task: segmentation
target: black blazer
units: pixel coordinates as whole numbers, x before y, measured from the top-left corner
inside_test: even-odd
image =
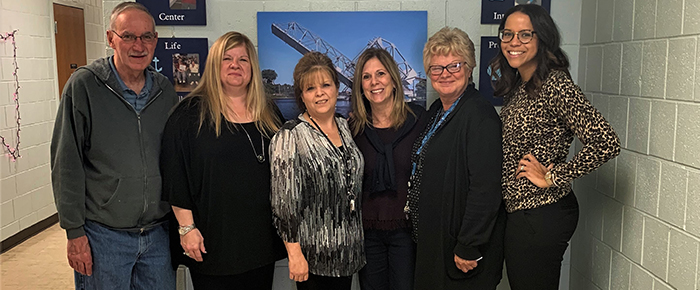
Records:
[[[425,147],[425,156],[420,184],[417,263],[416,268],[416,289],[494,289],[501,279],[503,262],[503,239],[505,227],[505,212],[502,201],[501,184],[502,148],[501,121],[494,108],[471,84],[466,89],[455,108]],[[455,266],[454,254],[464,259],[471,260],[482,258],[475,269],[465,274]],[[431,105],[428,116],[435,116],[442,107],[441,99]],[[421,137],[415,142],[421,142]]]

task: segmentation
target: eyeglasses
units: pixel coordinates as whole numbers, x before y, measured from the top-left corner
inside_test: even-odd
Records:
[[[141,35],[142,36],[137,36],[133,34],[126,33],[123,35],[119,35],[116,31],[112,30],[111,31],[120,38],[126,43],[128,44],[133,43],[138,39],[140,38],[142,42],[147,43],[151,43],[155,41],[156,39],[156,34],[149,32],[147,32]]]
[[[535,31],[527,30],[523,30],[518,32],[514,32],[510,30],[501,30],[499,33],[499,38],[502,42],[507,43],[513,40],[516,35],[517,35],[518,39],[521,43],[526,44],[530,42],[533,38],[534,34],[536,33]]]
[[[456,63],[452,63],[445,66],[437,65],[429,66],[428,69],[431,75],[440,75],[442,74],[444,70],[446,70],[451,73],[458,73],[461,69],[462,65],[466,63],[467,62],[460,62]]]

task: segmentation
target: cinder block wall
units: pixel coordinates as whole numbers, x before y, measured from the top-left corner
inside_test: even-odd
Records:
[[[49,147],[58,98],[58,83],[56,77],[56,67],[52,1],[40,0],[2,0],[0,4],[0,33],[10,32],[15,29],[19,29],[16,40],[19,70],[18,75],[21,88],[19,92],[21,121],[20,150],[22,157],[15,162],[4,155],[8,152],[3,148],[0,158],[0,240],[4,240],[24,229],[56,213],[50,182]],[[0,133],[13,147],[16,142],[15,106],[12,99],[15,88],[13,74],[13,48],[11,42],[0,42]],[[54,2],[84,9],[87,38],[87,56],[89,62],[104,55],[104,40],[102,28],[102,2],[98,0],[82,0],[78,1],[63,0]]]
[[[160,38],[173,37],[207,37],[210,45],[222,34],[232,30],[244,33],[255,43],[257,43],[257,12],[266,11],[400,11],[423,10],[428,12],[428,37],[445,26],[459,27],[468,34],[476,46],[477,67],[479,66],[480,46],[480,36],[497,36],[497,25],[480,25],[481,6],[482,0],[422,0],[412,1],[366,0],[353,1],[339,0],[334,1],[312,0],[275,0],[271,1],[253,0],[244,1],[238,0],[207,0],[207,26],[158,26],[157,30]],[[563,38],[562,46],[571,61],[571,73],[575,80],[578,76],[579,68],[579,43],[581,28],[581,0],[568,0],[564,1],[552,1],[551,13],[561,31]],[[286,271],[277,271],[274,289],[290,289]],[[108,26],[111,9],[122,1],[116,0],[103,0],[104,9],[103,24]],[[567,289],[569,284],[569,258],[566,254],[562,274],[561,289]],[[438,97],[432,87],[428,85],[428,105]],[[505,277],[498,290],[509,289]],[[476,70],[473,75],[475,84],[479,82],[479,74]],[[338,27],[338,33],[353,27]],[[106,54],[112,54],[111,48],[106,48]],[[285,263],[280,263],[277,267],[286,267]],[[377,33],[381,33],[381,27],[377,27]]]
[[[698,270],[698,251],[700,236],[700,0],[582,0],[579,66],[579,83],[595,105],[612,124],[620,137],[623,149],[619,157],[575,184],[575,190],[583,206],[578,230],[573,238],[571,280],[571,289],[700,289]]]

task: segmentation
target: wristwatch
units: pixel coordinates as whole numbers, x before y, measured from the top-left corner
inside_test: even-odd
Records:
[[[184,236],[185,235],[191,231],[196,228],[195,224],[190,224],[192,225],[183,226],[179,226],[178,231],[178,232],[180,236]]]
[[[544,177],[545,180],[548,186],[555,186],[554,179],[555,181],[555,174],[550,171],[547,171]]]

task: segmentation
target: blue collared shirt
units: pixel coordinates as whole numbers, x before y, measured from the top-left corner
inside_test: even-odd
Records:
[[[152,73],[147,69],[145,70],[146,80],[145,84],[141,90],[142,91],[138,94],[134,91],[126,86],[119,75],[114,64],[113,56],[110,56],[109,61],[110,66],[119,83],[121,88],[121,92],[126,101],[133,106],[138,113],[146,104],[148,100],[149,94],[153,85],[153,78]]]

